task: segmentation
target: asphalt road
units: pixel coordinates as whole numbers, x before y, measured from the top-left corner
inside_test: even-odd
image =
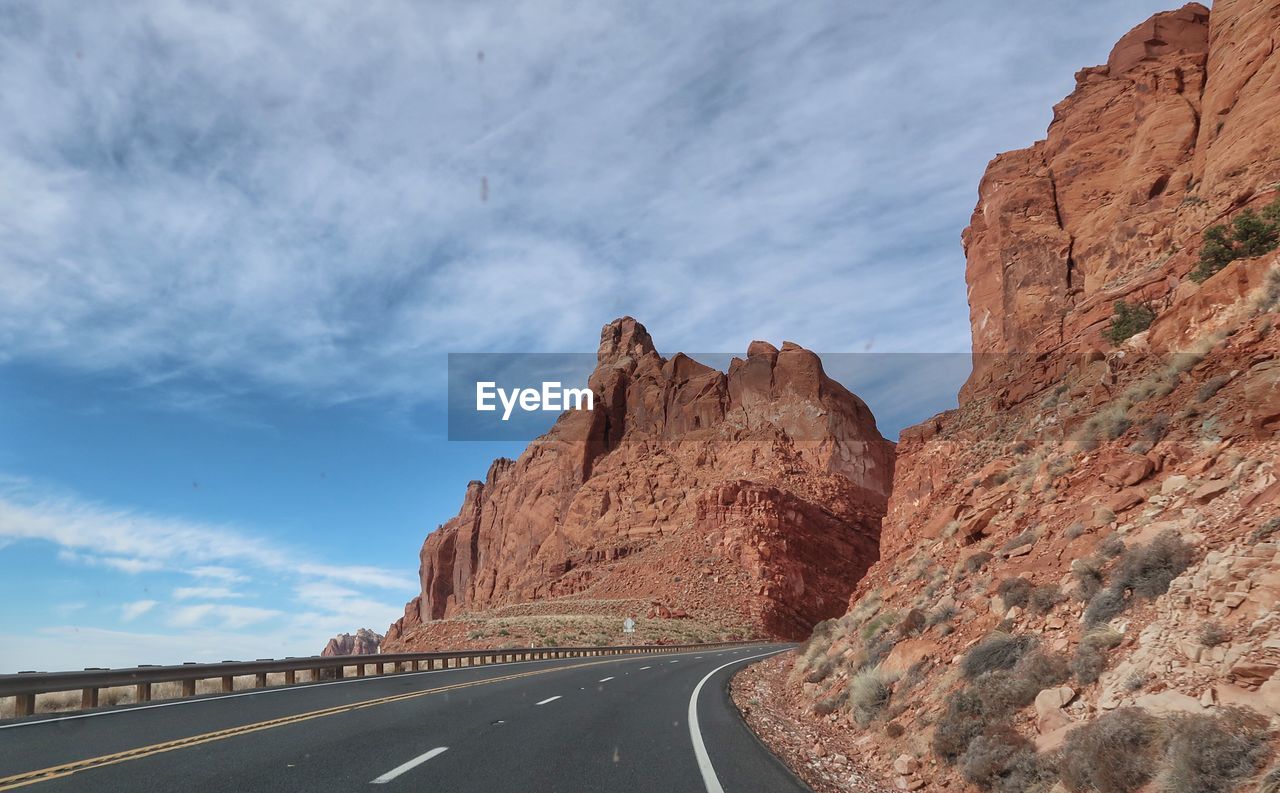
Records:
[[[726,690],[729,677],[744,665],[790,645],[755,646],[665,655],[543,661],[390,675],[204,697],[72,715],[0,723],[0,790],[94,793],[113,792],[389,791],[576,793],[580,791],[726,793],[785,793],[810,790],[763,747],[742,721]]]

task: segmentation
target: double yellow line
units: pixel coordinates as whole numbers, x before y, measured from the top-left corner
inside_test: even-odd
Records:
[[[395,695],[297,714],[136,748],[0,778],[0,791],[7,791],[33,784],[60,778],[83,771],[115,764],[237,736],[370,707],[478,686],[614,662],[622,659],[612,658],[607,660],[587,662],[548,669],[543,669]]]

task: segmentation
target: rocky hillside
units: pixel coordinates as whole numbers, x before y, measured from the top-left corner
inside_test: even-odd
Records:
[[[330,639],[321,653],[322,656],[360,655],[377,654],[384,637],[368,628],[359,628],[354,635],[347,633],[340,634]]]
[[[642,324],[626,317],[604,327],[590,387],[595,393],[595,410],[566,412],[547,434],[531,443],[518,460],[495,460],[485,480],[470,483],[459,514],[427,537],[420,554],[421,592],[387,633],[386,650],[465,644],[606,642],[623,639],[617,630],[624,616],[638,616],[641,641],[671,641],[759,635],[804,637],[818,621],[842,614],[854,585],[876,558],[879,533],[893,474],[893,444],[881,437],[864,402],[825,375],[818,356],[793,344],[755,343],[723,373],[681,355],[662,357]]]
[[[738,677],[736,697],[754,725],[818,790],[1199,791],[1251,790],[1268,771],[1280,719],[1280,381],[1280,260],[1275,252],[1280,232],[1280,0],[1222,1],[1211,11],[1195,3],[1154,17],[1121,38],[1105,65],[1079,71],[1075,91],[1059,104],[1045,140],[991,161],[970,226],[964,233],[975,361],[957,408],[904,432],[897,449],[896,478],[882,532],[881,559],[859,584],[843,617],[821,624],[796,657],[780,658]]]

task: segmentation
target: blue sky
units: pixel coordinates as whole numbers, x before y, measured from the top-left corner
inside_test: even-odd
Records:
[[[657,3],[245,2],[130,2],[113,6],[47,0],[5,3],[0,15],[0,435],[0,629],[13,638],[0,651],[0,671],[306,654],[338,630],[383,629],[415,592],[416,551],[426,532],[455,513],[465,482],[520,444],[447,443],[441,409],[447,352],[592,352],[601,324],[627,313],[646,323],[662,350],[743,351],[750,339],[794,340],[820,352],[944,354],[945,366],[893,358],[901,377],[847,383],[876,409],[887,435],[952,403],[969,341],[960,239],[989,157],[1039,138],[1079,67],[1103,62],[1115,39],[1164,4],[1134,0],[1072,3]]]

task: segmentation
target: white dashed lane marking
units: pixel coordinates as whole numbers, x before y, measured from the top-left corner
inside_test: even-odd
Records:
[[[535,703],[535,705],[544,705],[559,699],[561,698],[561,695],[556,695]]]
[[[421,755],[372,780],[370,784],[385,784],[391,781],[431,759],[447,751],[448,747],[436,747]]]

